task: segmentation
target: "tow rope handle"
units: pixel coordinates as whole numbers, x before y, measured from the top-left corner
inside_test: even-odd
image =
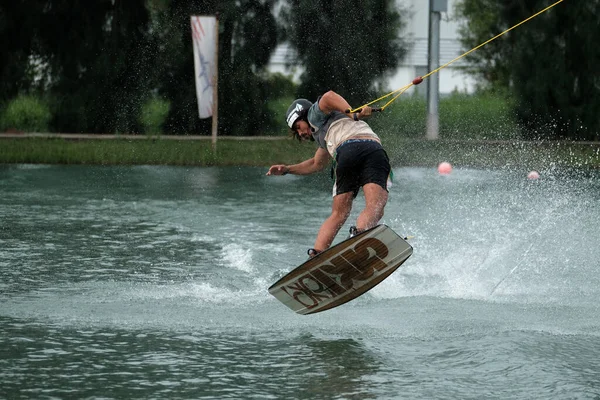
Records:
[[[347,109],[345,113],[352,113],[361,111],[363,107],[368,106],[381,100],[395,93],[400,92],[395,96],[382,107],[375,107],[371,109],[375,112],[380,112],[384,111],[386,107],[394,101],[403,93],[409,88],[414,85],[417,85],[423,82],[424,77],[419,76],[415,78],[411,83],[401,88],[387,94],[366,104],[355,109]]]
[[[359,113],[364,109],[362,108],[366,106],[361,106],[360,108],[352,110],[353,109],[347,109],[346,108],[345,113]],[[372,112],[381,112],[383,111],[383,107],[372,107]]]

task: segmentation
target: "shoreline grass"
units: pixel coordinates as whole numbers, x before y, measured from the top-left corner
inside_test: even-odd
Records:
[[[315,143],[300,143],[290,138],[272,139],[227,138],[218,140],[215,152],[210,140],[196,140],[159,137],[132,140],[120,138],[101,140],[70,140],[62,138],[30,137],[0,139],[0,163],[120,165],[175,165],[198,166],[267,166],[278,163],[293,164],[312,157],[316,149]],[[585,168],[600,169],[600,143],[592,142],[494,140],[461,140],[441,139],[433,141],[422,139],[409,139],[384,133],[382,139],[393,166],[435,166],[445,160],[458,167],[489,168],[517,168],[543,170],[552,167]]]

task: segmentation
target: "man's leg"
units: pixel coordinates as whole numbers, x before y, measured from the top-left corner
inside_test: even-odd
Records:
[[[373,183],[369,183],[363,186],[363,190],[366,202],[364,210],[360,214],[357,220],[357,228],[359,232],[375,227],[384,215],[384,209],[388,199],[388,192],[378,184]]]
[[[322,251],[330,247],[335,237],[346,221],[351,211],[353,199],[353,192],[347,192],[333,196],[332,211],[330,216],[325,220],[320,229],[317,236],[314,247],[318,251]]]

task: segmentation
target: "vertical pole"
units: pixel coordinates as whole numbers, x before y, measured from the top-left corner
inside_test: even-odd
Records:
[[[429,26],[428,45],[428,70],[432,71],[439,67],[440,63],[440,32],[441,12],[447,10],[447,0],[430,0]],[[439,74],[433,74],[428,81],[428,106],[427,127],[426,138],[432,140],[439,139]]]
[[[212,143],[213,151],[216,151],[217,139],[218,117],[218,71],[219,49],[219,19],[217,14],[215,17],[215,64],[214,73],[212,78],[213,80],[213,102],[212,125]]]

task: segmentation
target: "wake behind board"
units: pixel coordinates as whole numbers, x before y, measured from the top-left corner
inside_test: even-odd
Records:
[[[381,282],[400,266],[412,255],[413,249],[407,242],[386,225],[379,225],[338,244],[310,259],[281,278],[268,289],[269,293],[298,314],[312,314],[336,307],[360,296]]]

